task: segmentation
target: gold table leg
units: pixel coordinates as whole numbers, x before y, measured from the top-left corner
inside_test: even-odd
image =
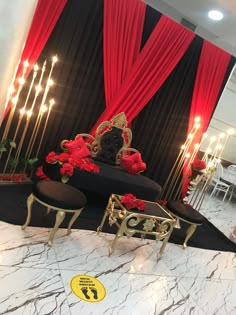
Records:
[[[53,242],[53,240],[54,236],[60,225],[64,219],[65,215],[65,211],[61,211],[63,210],[59,211],[58,210],[56,217],[56,221],[54,227],[51,231],[49,236],[48,243],[49,246],[52,246]]]
[[[28,212],[26,221],[25,223],[21,228],[23,231],[29,224],[31,219],[32,205],[35,199],[33,194],[30,194],[28,198],[27,199],[27,212]]]
[[[160,259],[164,252],[166,246],[172,233],[174,225],[173,227],[173,224],[169,232],[169,235],[164,238],[162,242],[162,245],[160,249],[158,254],[157,255],[157,259]]]
[[[117,242],[121,235],[120,234],[120,230],[119,228],[114,239],[113,240],[111,245],[109,249],[109,256],[113,253],[117,244]]]
[[[101,232],[103,228],[105,222],[109,214],[107,210],[105,210],[104,213],[102,220],[100,224],[97,229],[97,233],[98,235],[100,231]]]
[[[73,224],[79,216],[82,210],[82,209],[80,210],[76,210],[76,213],[75,211],[69,223],[67,231],[67,235],[70,235],[71,233],[71,228]]]
[[[187,247],[187,243],[188,241],[194,233],[197,227],[197,225],[195,224],[191,224],[187,230],[185,239],[183,244],[183,248],[186,248]]]

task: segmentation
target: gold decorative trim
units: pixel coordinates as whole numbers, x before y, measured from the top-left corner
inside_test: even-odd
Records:
[[[136,234],[140,234],[142,239],[144,239],[146,235],[150,235],[154,236],[156,240],[163,240],[158,256],[158,259],[163,253],[166,245],[168,241],[174,227],[175,223],[175,219],[160,205],[156,203],[147,201],[145,202],[148,203],[156,204],[167,217],[156,216],[145,214],[145,212],[136,213],[126,209],[123,204],[120,203],[120,196],[113,194],[110,197],[101,222],[99,227],[97,229],[98,235],[100,231],[101,231],[106,220],[108,218],[110,226],[114,224],[117,226],[118,230],[109,250],[109,255],[113,252],[116,246],[119,237],[126,236],[129,238]]]
[[[131,143],[132,139],[132,132],[130,128],[128,128],[128,123],[124,112],[122,112],[117,115],[113,117],[110,121],[105,121],[100,124],[97,128],[95,133],[95,137],[94,137],[89,134],[84,133],[78,134],[75,138],[75,139],[80,136],[82,136],[85,140],[86,143],[90,150],[92,158],[93,157],[95,157],[101,148],[101,139],[104,133],[110,130],[114,127],[122,129],[122,135],[124,142],[123,146],[119,151],[117,154],[116,160],[116,164],[120,164],[120,162],[121,158],[127,155],[127,152],[137,152],[137,150],[129,147]],[[67,152],[67,151],[64,145],[64,143],[70,140],[63,140],[60,146],[63,151]],[[88,141],[86,141],[87,137]]]

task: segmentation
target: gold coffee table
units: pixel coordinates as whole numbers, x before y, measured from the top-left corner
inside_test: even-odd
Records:
[[[174,227],[176,221],[162,206],[157,203],[149,201],[144,201],[146,205],[146,209],[144,211],[132,210],[127,210],[124,205],[120,201],[122,196],[114,194],[113,193],[110,197],[107,205],[100,225],[97,229],[98,234],[101,231],[106,220],[108,217],[110,226],[114,224],[116,225],[118,229],[115,237],[109,249],[109,255],[112,254],[116,246],[119,237],[124,236],[131,237],[135,234],[140,234],[142,239],[144,239],[146,235],[150,235],[154,236],[156,240],[163,240],[162,245],[158,254],[158,258],[161,257]]]

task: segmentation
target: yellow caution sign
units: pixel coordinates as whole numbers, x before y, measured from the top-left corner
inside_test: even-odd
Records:
[[[99,280],[91,276],[87,275],[75,275],[77,276],[73,277],[70,283],[71,289],[73,293],[81,299],[87,302],[99,302],[104,299],[106,295],[106,291],[104,286],[103,285]]]

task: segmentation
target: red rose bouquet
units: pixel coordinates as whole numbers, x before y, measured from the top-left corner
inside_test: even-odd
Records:
[[[46,163],[53,164],[57,163],[61,164],[60,173],[62,177],[61,179],[63,183],[66,183],[73,174],[74,172],[74,168],[79,168],[79,169],[84,171],[98,173],[100,170],[98,166],[96,164],[92,163],[90,159],[86,157],[80,158],[74,155],[69,153],[63,152],[58,155],[57,156],[55,152],[50,152],[46,157]],[[42,167],[37,169],[36,175],[41,178],[43,179],[47,179],[47,176],[43,173],[42,168]]]
[[[129,210],[133,208],[136,208],[141,211],[144,211],[146,206],[143,200],[138,199],[132,194],[124,194],[126,195],[122,196],[121,200],[120,200],[123,205]]]
[[[191,165],[193,169],[200,171],[205,169],[207,166],[205,162],[201,160],[197,159],[191,164]]]

